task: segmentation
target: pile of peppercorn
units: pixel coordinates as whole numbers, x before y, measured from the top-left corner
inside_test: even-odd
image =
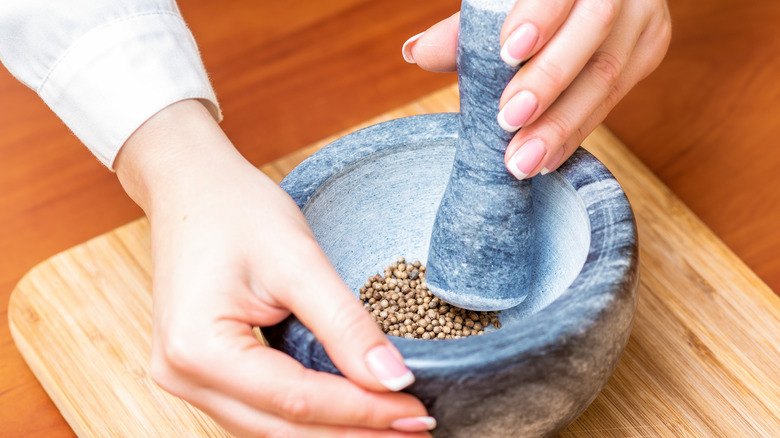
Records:
[[[484,335],[484,329],[491,325],[497,330],[502,326],[495,311],[483,312],[471,311],[447,304],[432,294],[425,285],[425,267],[418,261],[407,263],[403,257],[385,269],[384,276],[378,274],[370,277],[360,289],[360,299],[386,334],[409,338],[432,339],[454,339],[474,335]]]

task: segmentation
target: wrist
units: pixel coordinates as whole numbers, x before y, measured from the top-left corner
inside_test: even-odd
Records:
[[[160,207],[197,195],[209,187],[207,180],[217,172],[248,164],[233,146],[206,108],[196,100],[185,100],[170,105],[147,120],[125,143],[115,161],[115,169],[120,182],[127,193],[150,217]]]

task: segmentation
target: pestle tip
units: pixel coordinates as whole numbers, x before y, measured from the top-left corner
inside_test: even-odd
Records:
[[[482,294],[473,293],[455,292],[447,290],[428,284],[427,286],[432,294],[451,305],[474,311],[498,311],[512,308],[523,302],[527,298],[525,294],[519,296],[505,297],[495,297]]]

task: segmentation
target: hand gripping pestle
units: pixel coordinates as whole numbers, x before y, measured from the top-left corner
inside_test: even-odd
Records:
[[[509,66],[500,57],[500,29],[515,0],[462,0],[457,53],[457,62],[460,97],[459,136],[452,171],[435,219],[427,262],[426,283],[431,292],[449,303],[472,310],[501,310],[514,307],[525,299],[530,283],[534,254],[533,209],[530,180],[518,180],[507,171],[503,159],[507,145],[514,134],[504,131],[497,122],[500,95],[518,69]]]

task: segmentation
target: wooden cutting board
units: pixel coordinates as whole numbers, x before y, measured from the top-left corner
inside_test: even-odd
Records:
[[[560,436],[635,437],[709,437],[778,436],[780,426],[780,299],[754,274],[605,128],[600,126],[583,145],[610,168],[624,188],[635,210],[640,238],[641,282],[636,320],[625,354],[604,390],[586,412]],[[161,391],[148,376],[151,330],[151,265],[148,221],[141,219],[57,255],[36,267],[20,282],[12,295],[9,312],[10,326],[17,345],[30,366],[73,429],[81,437],[125,436],[130,437],[198,437],[229,435],[196,408]],[[457,110],[457,89],[453,86],[364,124],[414,114]],[[307,155],[343,133],[262,167],[262,171],[279,180]]]

